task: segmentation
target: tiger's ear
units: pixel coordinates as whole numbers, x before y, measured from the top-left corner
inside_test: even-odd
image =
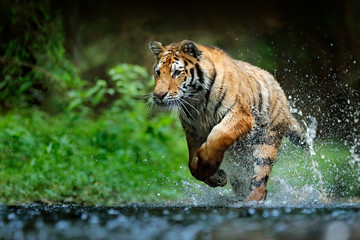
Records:
[[[180,44],[180,51],[181,51],[197,59],[199,59],[200,58],[202,53],[199,49],[197,45],[194,41],[188,40],[183,40]]]
[[[156,41],[150,41],[149,44],[149,49],[151,50],[155,57],[155,58],[159,57],[157,56],[164,51],[165,51],[165,49],[161,43]]]

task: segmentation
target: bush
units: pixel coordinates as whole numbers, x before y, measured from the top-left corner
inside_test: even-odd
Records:
[[[185,169],[187,152],[184,138],[177,123],[173,118],[163,115],[150,119],[143,112],[142,103],[132,112],[106,112],[96,120],[81,117],[77,114],[64,114],[52,117],[38,110],[25,113],[12,112],[0,118],[0,127],[4,130],[0,132],[0,183],[3,187],[0,196],[0,201],[7,204],[22,203],[30,203],[36,200],[42,200],[46,202],[58,202],[67,201],[90,204],[119,204],[125,202],[139,201],[148,202],[158,202],[168,199],[180,198],[181,194],[176,188],[182,178],[189,175]]]
[[[137,98],[145,92],[150,78],[144,68],[135,65],[121,64],[109,70],[110,82],[99,80],[92,86],[85,86],[80,90],[70,92],[69,104],[65,113],[52,116],[36,108],[21,112],[13,111],[0,118],[0,127],[4,130],[0,132],[0,184],[5,187],[0,194],[0,201],[8,204],[30,202],[40,200],[53,202],[68,201],[91,204],[99,203],[108,204],[117,204],[130,201],[149,201],[154,202],[177,198],[182,195],[176,189],[182,176],[190,176],[186,169],[187,149],[184,137],[176,118],[169,114],[157,114],[150,118],[146,104]],[[91,107],[96,107],[107,102],[106,107],[94,118],[89,115]]]
[[[123,110],[131,110],[137,106],[139,101],[139,98],[142,97],[149,88],[149,84],[152,82],[145,68],[137,65],[127,64],[120,64],[107,71],[110,78],[108,82],[99,78],[92,87],[90,82],[81,89],[75,89],[69,92],[68,97],[69,97],[67,111],[79,110],[83,112],[88,113],[90,109],[99,108],[113,109],[120,108]]]
[[[64,44],[64,33],[60,19],[51,12],[50,4],[47,0],[35,1],[13,1],[5,0],[0,3],[0,12],[2,24],[0,27],[0,66],[2,78],[3,79],[0,83],[0,110],[6,110],[33,105],[41,106],[50,111],[61,109],[61,104],[62,94],[71,88],[79,88],[85,83],[79,76],[76,68],[66,55]]]

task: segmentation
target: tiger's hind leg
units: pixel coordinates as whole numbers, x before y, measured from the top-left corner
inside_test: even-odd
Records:
[[[280,144],[275,144],[264,143],[258,144],[253,146],[253,171],[254,175],[251,177],[250,192],[249,196],[247,197],[246,201],[260,201],[266,199],[267,191],[267,184],[271,170],[275,162],[277,153],[279,148]],[[281,143],[281,138],[280,141]]]

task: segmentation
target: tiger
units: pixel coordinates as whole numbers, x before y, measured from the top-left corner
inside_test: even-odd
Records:
[[[262,201],[266,199],[267,193],[267,183],[283,138],[287,137],[295,144],[305,149],[309,149],[309,142],[299,123],[291,114],[288,101],[280,85],[270,73],[246,62],[234,59],[227,53],[220,48],[205,46],[190,40],[184,40],[180,42],[164,45],[157,41],[149,41],[149,47],[155,59],[153,70],[155,85],[152,97],[155,106],[160,109],[177,111],[182,127],[185,132],[189,155],[188,166],[193,177],[212,187],[224,187],[229,180],[232,189],[238,199],[244,201]]]

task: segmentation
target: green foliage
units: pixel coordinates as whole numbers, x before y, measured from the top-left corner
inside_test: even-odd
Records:
[[[5,1],[0,2],[0,6],[3,24],[0,33],[0,66],[2,78],[0,85],[0,108],[7,110],[16,107],[25,107],[31,104],[42,105],[56,102],[47,108],[52,109],[56,104],[60,102],[61,94],[70,88],[78,88],[83,84],[83,80],[77,75],[77,71],[72,62],[68,60],[65,52],[64,43],[64,35],[60,19],[52,14],[49,2],[45,0],[37,1]]]
[[[168,114],[158,114],[150,118],[146,104],[137,98],[146,92],[149,75],[143,67],[121,63],[108,71],[110,81],[97,80],[93,86],[87,85],[69,92],[67,111],[52,117],[46,113],[37,109],[20,112],[11,112],[0,118],[0,126],[3,130],[0,134],[0,184],[4,187],[0,195],[0,201],[8,204],[30,202],[40,200],[53,202],[66,201],[91,204],[101,203],[106,204],[116,204],[132,201],[149,201],[153,202],[177,198],[182,195],[177,191],[181,178],[189,175],[184,166],[187,155],[187,147],[178,120]],[[94,119],[89,115],[91,108],[103,108]]]
[[[143,112],[143,104],[139,103],[133,111],[117,112],[106,112],[96,120],[81,117],[75,113],[64,114],[52,117],[37,110],[30,112],[21,113],[12,112],[0,118],[0,128],[4,130],[0,132],[0,184],[2,188],[0,195],[0,201],[7,204],[28,203],[38,200],[53,202],[69,201],[90,204],[117,204],[134,201],[157,202],[181,197],[178,186],[181,179],[190,175],[184,166],[186,161],[186,144],[178,125],[173,118],[163,115],[150,119]]]
[[[104,104],[109,108],[122,108],[131,109],[135,107],[138,101],[135,97],[143,96],[147,88],[146,82],[150,83],[149,76],[145,68],[137,65],[127,64],[120,64],[107,71],[110,78],[109,83],[99,78],[92,87],[87,85],[80,89],[76,89],[69,92],[69,104],[66,111],[71,111],[79,108],[81,111],[85,112],[92,107],[99,107],[100,104]]]

